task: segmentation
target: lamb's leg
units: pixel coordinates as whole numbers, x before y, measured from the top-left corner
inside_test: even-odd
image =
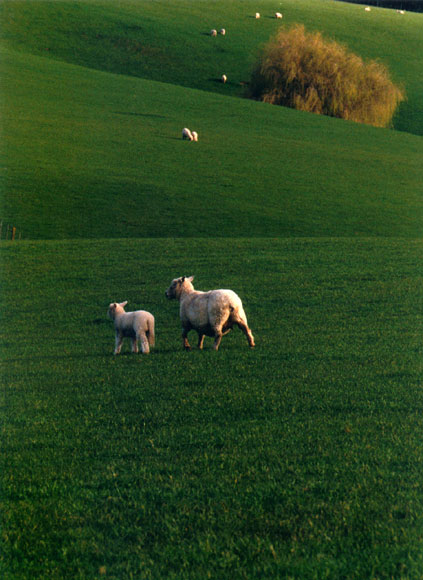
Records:
[[[140,332],[138,337],[140,341],[141,345],[141,349],[143,354],[149,354],[150,350],[149,346],[149,342],[145,333],[146,332]]]
[[[132,352],[134,353],[138,353],[139,351],[137,341],[137,337],[133,337],[132,339],[131,337],[132,347]]]
[[[120,333],[116,332],[115,341],[115,347],[114,354],[116,355],[120,353],[122,345],[123,337]]]
[[[198,333],[198,341],[197,345],[199,349],[203,349],[204,334]]]

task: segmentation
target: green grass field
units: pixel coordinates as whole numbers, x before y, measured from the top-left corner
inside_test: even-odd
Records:
[[[7,418],[2,437],[9,456],[3,460],[3,534],[9,548],[6,578],[99,578],[102,567],[114,578],[418,578],[423,568],[421,547],[422,405],[422,279],[415,269],[423,251],[421,242],[361,239],[205,240],[136,240],[9,243],[3,246],[6,289],[2,297],[2,339]],[[164,292],[173,274],[195,273],[198,288],[208,288],[225,273],[225,282],[241,295],[258,346],[251,352],[240,330],[225,336],[218,354],[212,350],[210,338],[203,351],[182,351],[176,303],[166,301]],[[130,355],[128,343],[119,357],[113,357],[113,324],[105,318],[108,302],[117,299],[156,312],[157,346],[150,356]]]
[[[361,6],[323,0],[249,1],[4,1],[0,4],[2,151],[0,222],[17,226],[21,241],[0,241],[1,291],[1,526],[0,573],[6,580],[63,579],[176,579],[420,580],[423,576],[422,353],[422,136],[423,130],[422,15],[374,9],[369,16]],[[396,116],[393,130],[378,129],[249,101],[242,97],[257,52],[280,25],[270,16],[281,6],[284,27],[299,21],[344,43],[364,57],[384,60],[409,97]],[[196,289],[231,288],[241,296],[257,346],[251,351],[239,329],[225,336],[217,354],[207,338],[204,351],[183,352],[177,303],[166,300],[164,293],[172,277],[194,274]],[[111,301],[124,301],[155,314],[157,343],[150,356],[131,355],[129,343],[114,357],[114,331],[106,310]],[[199,143],[182,142],[181,130],[185,125],[200,132]],[[206,33],[224,25],[228,35],[213,39]],[[230,79],[226,86],[216,81],[224,71]]]

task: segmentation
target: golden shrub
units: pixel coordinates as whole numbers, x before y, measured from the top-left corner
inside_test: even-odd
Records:
[[[382,127],[390,126],[396,108],[405,97],[404,91],[392,82],[387,67],[376,61],[366,62],[343,46],[333,41],[324,39],[320,33],[307,33],[303,25],[297,25],[288,30],[281,29],[264,49],[253,71],[248,93],[249,97],[266,102]]]

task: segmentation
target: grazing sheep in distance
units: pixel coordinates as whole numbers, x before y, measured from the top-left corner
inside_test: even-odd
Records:
[[[210,34],[212,37],[216,37],[217,35],[217,31],[216,29],[212,29],[210,32]]]
[[[275,18],[278,19],[282,19],[283,17],[282,13],[278,12],[275,13]]]
[[[182,131],[182,139],[187,140],[193,141],[193,136],[191,132],[188,128],[184,128]]]
[[[260,13],[256,12],[255,14],[255,18],[258,19],[260,18]]]
[[[371,10],[371,9],[368,5],[366,8],[365,6],[365,11],[368,12],[372,11]]]
[[[204,336],[215,337],[214,350],[218,350],[223,335],[228,333],[235,324],[244,332],[251,348],[255,346],[254,339],[248,324],[241,300],[234,291],[221,289],[204,292],[194,290],[192,282],[194,277],[183,276],[172,281],[165,294],[168,299],[177,299],[180,303],[180,315],[182,326],[182,333],[183,347],[187,350],[191,349],[187,336],[190,330],[195,330],[198,335],[198,348],[202,350]]]
[[[198,140],[198,133],[194,131],[192,131],[192,135],[193,141],[197,142]]]
[[[221,79],[222,83],[226,83],[227,81],[227,77],[224,73],[221,77]]]
[[[219,32],[219,34],[224,35],[226,35],[226,31],[225,28],[221,28]]]
[[[130,312],[125,312],[124,308],[127,304],[127,300],[121,303],[114,302],[109,305],[108,312],[109,317],[114,321],[115,329],[115,347],[114,354],[116,355],[120,353],[124,336],[131,338],[132,344],[132,353],[138,353],[138,346],[137,342],[140,341],[142,353],[147,354],[150,352],[150,346],[153,347],[155,343],[155,321],[154,317],[151,313],[141,310]]]

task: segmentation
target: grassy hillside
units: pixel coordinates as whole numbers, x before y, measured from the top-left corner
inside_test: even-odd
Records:
[[[3,271],[1,342],[3,389],[2,409],[1,502],[3,544],[0,557],[4,579],[87,578],[188,579],[279,578],[316,579],[422,578],[422,492],[422,298],[421,242],[385,239],[185,240],[170,239],[1,243]],[[194,273],[199,290],[221,285],[235,289],[241,296],[258,347],[252,352],[239,329],[224,337],[218,354],[207,338],[204,351],[182,351],[177,303],[166,301],[164,292],[172,277]],[[114,332],[105,312],[110,301],[128,299],[132,308],[146,308],[156,315],[157,346],[150,356],[130,355],[128,343],[119,357],[113,357]]]
[[[4,96],[7,104],[3,130],[6,167],[3,171],[2,219],[18,226],[26,238],[125,237],[178,236],[393,235],[416,236],[422,233],[421,158],[421,138],[407,134],[372,128],[216,94],[119,75],[114,75],[26,54],[3,51]],[[182,142],[180,135],[183,126],[194,128],[201,134],[199,143]]]
[[[423,76],[420,56],[423,52],[422,15],[408,14],[403,18],[393,10],[373,9],[371,14],[365,13],[362,6],[334,2],[330,0],[287,0],[275,6],[285,14],[282,22],[274,20],[275,3],[267,0],[253,1],[226,0],[210,1],[179,0],[108,2],[95,0],[83,1],[6,1],[0,7],[2,36],[8,45],[19,50],[101,70],[172,83],[240,97],[244,92],[244,83],[249,80],[251,68],[259,48],[280,27],[302,22],[309,30],[319,30],[326,35],[348,45],[350,49],[363,57],[382,60],[392,72],[394,81],[404,84],[409,100],[403,105],[395,122],[395,128],[423,135]],[[224,26],[227,30],[226,37],[209,38],[208,31]],[[228,75],[229,83],[223,87],[217,80],[223,72]],[[258,9],[263,17],[257,21],[252,17]]]
[[[420,15],[398,19],[393,11],[372,10],[370,20],[361,7],[318,0],[285,0],[283,25],[296,21],[331,34],[365,57],[384,58],[397,81],[404,82],[409,98],[395,122],[399,131],[378,129],[249,101],[241,98],[257,48],[275,31],[274,5],[267,1],[5,1],[1,3],[2,156],[0,221],[18,226],[24,240],[0,243],[2,280],[0,333],[2,448],[0,576],[8,580],[125,578],[182,580],[256,578],[338,579],[405,578],[415,580],[422,578],[422,315],[422,243],[423,211],[421,154],[423,134]],[[177,303],[165,301],[164,292],[173,276],[194,274],[196,288],[230,287],[241,295],[258,348],[250,350],[238,329],[225,337],[217,354],[207,339],[205,351],[182,352]],[[106,313],[109,302],[129,299],[129,309],[145,308],[156,316],[157,346],[150,356],[132,356],[126,344],[120,357],[113,357],[114,332]],[[180,140],[184,125],[200,132],[198,144]],[[207,31],[225,26],[228,36],[212,40]],[[224,71],[230,78],[226,86],[215,81]]]

